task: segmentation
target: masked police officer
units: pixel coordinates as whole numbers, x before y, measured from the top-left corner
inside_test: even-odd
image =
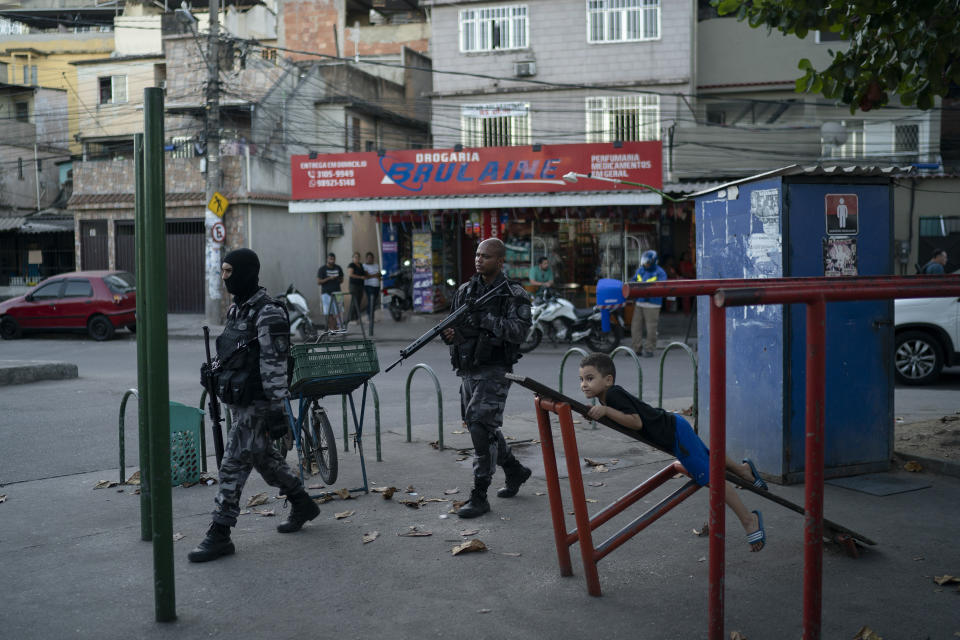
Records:
[[[530,298],[521,284],[510,280],[505,288],[482,308],[475,309],[455,328],[445,329],[443,339],[450,347],[453,367],[462,380],[460,392],[462,413],[474,446],[474,486],[469,500],[457,513],[462,518],[473,518],[490,511],[487,492],[498,464],[504,468],[507,483],[497,493],[498,497],[510,498],[516,495],[520,487],[531,475],[531,470],[525,467],[514,457],[501,432],[502,418],[510,382],[504,377],[520,357],[519,346],[526,336],[531,324]],[[480,243],[475,256],[476,274],[459,288],[454,297],[453,310],[479,298],[506,279],[502,272],[506,251],[505,246],[500,239],[489,239]]]
[[[248,249],[238,249],[227,254],[222,265],[222,278],[227,289],[234,297],[223,333],[216,339],[217,357],[220,368],[216,380],[217,395],[231,410],[232,424],[219,472],[219,489],[211,523],[205,538],[188,556],[190,562],[204,562],[234,553],[235,547],[230,538],[230,530],[236,523],[240,511],[239,502],[242,490],[252,468],[256,468],[268,484],[279,488],[292,504],[291,514],[277,528],[280,533],[295,532],[319,514],[319,508],[306,493],[299,478],[288,466],[271,442],[289,429],[282,401],[287,397],[287,362],[289,350],[289,322],[284,309],[258,285],[260,264],[256,253]]]

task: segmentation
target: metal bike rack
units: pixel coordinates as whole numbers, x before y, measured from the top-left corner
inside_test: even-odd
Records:
[[[561,361],[558,383],[558,388],[561,393],[563,389],[563,374],[566,361],[572,354],[578,354],[582,357],[589,355],[585,350],[579,347],[572,347],[566,351]]]
[[[659,365],[659,381],[658,402],[657,406],[662,406],[663,396],[663,374],[665,359],[668,352],[674,349],[682,349],[687,352],[691,360],[693,367],[693,428],[695,433],[698,433],[698,365],[696,357],[691,347],[684,343],[676,342],[670,342],[665,348],[660,358]]]
[[[626,353],[631,357],[636,365],[638,378],[638,389],[637,398],[642,400],[643,380],[643,375],[641,362],[638,356],[631,348],[624,346],[618,346],[609,354],[612,361],[618,353]]]
[[[422,363],[418,363],[412,367],[406,378],[406,387],[405,391],[406,407],[406,442],[411,442],[412,434],[410,396],[410,389],[413,375],[418,369],[422,369],[426,370],[433,380],[436,389],[438,401],[438,438],[439,450],[444,450],[443,433],[443,421],[442,392],[438,377],[435,372],[429,365]]]
[[[374,382],[368,382],[368,388],[372,391],[374,404],[375,426],[376,458],[378,462],[382,461],[381,446],[381,425],[379,396]],[[344,449],[345,453],[349,451],[349,430],[347,416],[347,399],[345,395],[342,398],[342,423],[343,427]]]
[[[128,389],[124,394],[120,405],[119,416],[119,481],[121,485],[127,480],[124,478],[125,472],[125,413],[126,405],[130,396],[134,396],[139,400],[139,396],[136,389]],[[203,470],[206,471],[206,461],[204,456],[203,465]]]

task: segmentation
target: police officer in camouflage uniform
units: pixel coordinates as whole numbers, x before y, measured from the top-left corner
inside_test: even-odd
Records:
[[[510,281],[500,294],[481,308],[474,310],[455,328],[445,329],[443,339],[450,347],[453,367],[462,380],[460,392],[462,413],[474,446],[474,484],[469,500],[457,513],[462,518],[473,518],[490,511],[487,493],[498,465],[503,467],[506,477],[505,486],[497,492],[498,497],[510,498],[516,495],[520,487],[531,476],[531,470],[525,467],[514,457],[501,432],[503,412],[510,383],[505,376],[520,357],[519,346],[526,336],[531,324],[530,297],[520,283]],[[506,251],[505,246],[500,239],[488,239],[479,244],[475,258],[476,274],[459,288],[454,297],[453,309],[477,299],[506,279],[502,272]]]
[[[231,410],[232,424],[219,473],[219,489],[211,523],[205,538],[188,556],[191,562],[204,562],[234,553],[235,547],[230,538],[230,528],[235,526],[240,510],[239,502],[242,490],[252,468],[256,468],[268,484],[279,488],[292,504],[291,514],[277,528],[280,533],[295,532],[319,514],[319,508],[307,494],[299,478],[288,466],[271,442],[289,429],[283,401],[288,397],[287,380],[287,364],[289,349],[289,322],[284,308],[258,285],[260,265],[256,253],[248,249],[238,249],[227,254],[222,265],[222,279],[235,300],[228,313],[224,331],[217,339],[217,360],[220,368],[216,378],[217,397]]]

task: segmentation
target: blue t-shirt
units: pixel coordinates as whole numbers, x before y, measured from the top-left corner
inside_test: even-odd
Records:
[[[924,266],[922,274],[926,275],[945,274],[944,266],[937,262],[931,261]]]
[[[667,274],[660,266],[656,265],[652,269],[648,269],[642,266],[637,271],[635,275],[635,281],[644,283],[661,282],[668,280]],[[653,304],[660,305],[663,301],[663,297],[635,298],[636,303],[645,302]]]

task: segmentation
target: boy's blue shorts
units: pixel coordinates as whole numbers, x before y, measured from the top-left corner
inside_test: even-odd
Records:
[[[707,486],[709,482],[709,451],[702,441],[694,431],[688,421],[680,415],[674,413],[676,424],[676,435],[674,453],[694,481],[701,486]]]

